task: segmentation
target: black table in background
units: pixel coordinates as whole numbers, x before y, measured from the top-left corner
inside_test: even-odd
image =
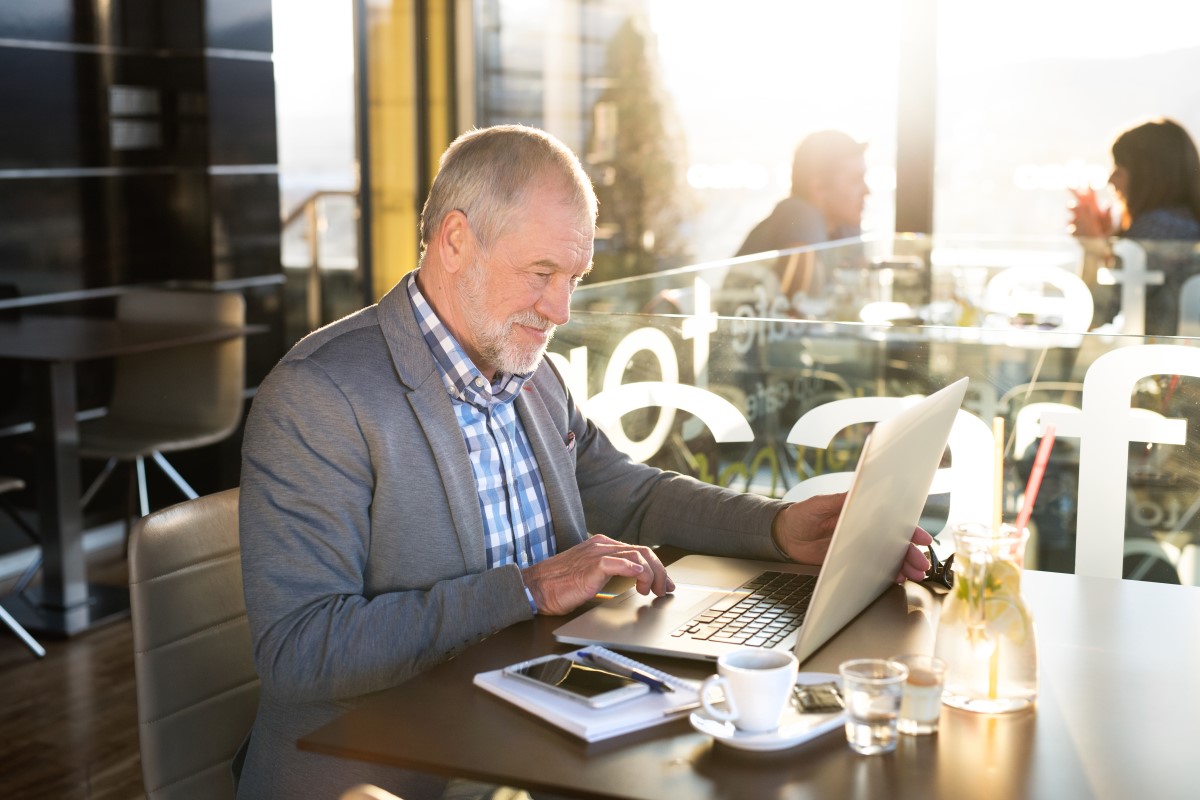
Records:
[[[28,629],[68,637],[129,613],[128,588],[89,585],[82,539],[81,485],[76,390],[76,364],[84,361],[220,341],[261,331],[262,326],[152,324],[73,316],[27,316],[15,321],[0,322],[0,358],[27,362],[32,368],[34,395],[34,437],[35,463],[31,485],[35,494],[44,562],[41,586],[30,588],[25,595],[4,598],[4,607]]]

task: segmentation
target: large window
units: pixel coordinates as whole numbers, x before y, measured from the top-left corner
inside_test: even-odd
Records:
[[[683,123],[687,139],[688,182],[700,203],[687,229],[698,261],[732,256],[751,227],[790,191],[790,161],[796,144],[806,133],[825,128],[838,128],[869,144],[867,151],[869,196],[863,222],[865,232],[891,232],[894,218],[897,73],[901,3],[882,0],[783,3],[761,0],[732,3],[713,0],[691,3],[658,0],[647,4],[661,54],[665,81]]]
[[[1109,146],[1117,133],[1152,116],[1176,118],[1194,137],[1200,133],[1200,86],[1192,78],[1200,69],[1200,4],[1153,0],[1133,4],[1120,0],[1016,0],[1000,5],[973,0],[940,2],[935,204],[935,231],[954,234],[1053,235],[1067,232],[1069,187],[1105,186],[1110,169]]]
[[[281,256],[286,283],[285,336],[291,343],[310,331],[364,305],[358,235],[358,167],[355,137],[355,98],[352,5],[326,0],[273,0],[274,57],[282,229]]]
[[[1167,115],[1200,133],[1200,87],[1186,78],[1200,70],[1200,4],[1152,0],[1133,6],[1123,0],[1016,0],[1001,6],[976,0],[937,3],[936,110],[896,108],[902,23],[918,4],[878,0],[779,3],[772,0],[539,0],[476,0],[478,122],[521,121],[545,126],[587,155],[598,185],[618,188],[639,178],[636,153],[660,167],[652,219],[630,220],[628,196],[611,197],[607,208],[626,217],[602,220],[600,250],[623,253],[640,268],[731,256],[746,233],[788,190],[788,167],[793,146],[808,131],[835,126],[867,142],[869,197],[863,230],[887,234],[894,226],[896,119],[906,113],[925,114],[936,136],[935,232],[964,235],[1048,236],[1066,234],[1070,187],[1107,184],[1109,143],[1120,130],[1152,116]],[[631,20],[643,49],[633,70],[630,45],[619,41]],[[626,128],[662,136],[661,151],[646,153],[652,142],[622,138]],[[658,113],[658,126],[637,126],[636,113]],[[644,103],[637,111],[629,107],[631,92]]]
[[[600,278],[733,255],[751,227],[788,193],[792,150],[805,133],[824,128],[839,128],[868,143],[870,196],[863,227],[872,232],[890,232],[894,216],[896,85],[900,5],[886,0],[778,3],[773,0],[697,0],[685,3],[674,0],[477,0],[475,7],[477,124],[520,122],[546,127],[583,155],[600,194],[602,206],[596,261]]]

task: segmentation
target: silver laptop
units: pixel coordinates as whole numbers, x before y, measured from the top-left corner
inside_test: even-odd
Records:
[[[656,598],[639,595],[632,587],[555,630],[558,641],[579,644],[598,644],[633,651],[710,660],[733,648],[751,646],[793,650],[801,663],[893,584],[933,482],[969,381],[965,377],[876,424],[866,441],[822,568],[796,564],[699,555],[685,556],[667,569],[676,585],[674,594]]]

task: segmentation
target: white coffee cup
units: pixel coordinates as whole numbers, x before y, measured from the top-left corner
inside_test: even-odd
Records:
[[[729,652],[719,657],[717,662],[718,674],[707,678],[701,686],[700,699],[706,713],[715,720],[732,722],[738,730],[748,733],[758,733],[772,731],[778,728],[798,672],[798,661],[790,651],[745,648]],[[725,700],[724,707],[714,706],[708,696],[718,688],[722,689]]]

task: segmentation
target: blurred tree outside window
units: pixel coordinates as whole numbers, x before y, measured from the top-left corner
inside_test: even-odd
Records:
[[[608,84],[593,107],[592,145],[586,159],[600,202],[594,281],[648,273],[658,269],[686,264],[691,257],[681,227],[691,205],[686,178],[686,150],[678,119],[662,86],[653,42],[637,18],[626,18],[607,45]]]
[[[864,214],[864,231],[889,233],[894,223],[897,33],[904,4],[885,0],[780,3],[775,0],[566,0],[474,0],[476,125],[520,122],[548,129],[578,152],[594,180],[601,203],[593,282],[732,256],[752,226],[790,191],[790,162],[795,145],[807,132],[838,127],[868,144],[868,183],[873,191]]]

